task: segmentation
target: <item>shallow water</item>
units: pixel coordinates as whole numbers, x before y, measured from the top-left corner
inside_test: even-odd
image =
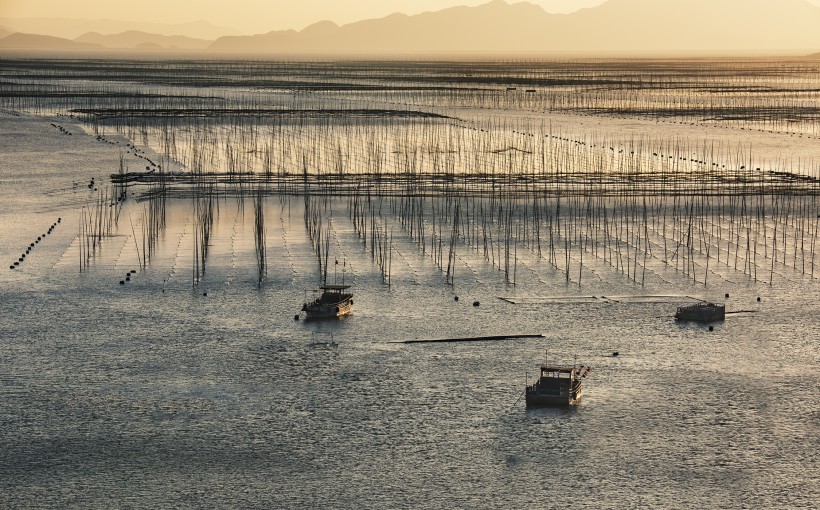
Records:
[[[103,180],[118,167],[119,149],[96,141],[69,118],[62,123],[75,135],[61,135],[46,118],[0,116],[0,261],[11,261],[59,217],[63,219],[17,270],[0,270],[0,507],[205,507],[484,508],[588,506],[595,508],[810,508],[820,499],[817,463],[820,304],[817,280],[783,267],[770,287],[725,267],[714,267],[708,288],[661,264],[651,265],[645,285],[637,285],[601,261],[587,260],[589,274],[580,285],[534,255],[522,253],[516,286],[506,283],[502,272],[466,246],[459,253],[454,287],[409,237],[396,236],[390,287],[355,233],[342,200],[332,201],[333,249],[355,294],[354,314],[338,322],[293,321],[306,294],[319,283],[318,265],[303,223],[304,201],[298,197],[264,200],[269,270],[261,287],[257,287],[251,203],[221,200],[204,278],[192,287],[192,217],[190,200],[169,201],[168,225],[148,266],[140,270],[131,222],[139,223],[144,205],[130,200],[124,206],[116,236],[105,239],[87,271],[80,272],[77,233],[81,206],[91,201],[87,179]],[[520,394],[544,358],[593,366],[581,405],[570,409],[526,409]],[[709,331],[703,326],[676,324],[671,318],[677,304],[696,298],[725,299],[729,310],[744,310]],[[402,340],[450,338],[506,334],[543,334],[545,338],[474,343],[402,344]],[[132,268],[137,271],[125,286],[118,283]],[[338,347],[311,344],[333,341]]]

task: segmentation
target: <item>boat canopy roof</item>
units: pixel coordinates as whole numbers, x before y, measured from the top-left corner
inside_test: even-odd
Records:
[[[544,365],[540,368],[542,372],[547,372],[570,373],[576,371],[576,367],[569,367],[563,366],[565,367],[552,366]]]
[[[350,285],[323,285],[319,287],[321,290],[325,290],[338,291],[345,290],[351,287]]]

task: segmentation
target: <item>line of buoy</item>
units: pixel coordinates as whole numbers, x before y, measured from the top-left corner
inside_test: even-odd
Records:
[[[22,253],[18,260],[9,266],[12,271],[14,269],[21,264],[20,263],[24,262],[25,258],[29,255],[36,244],[45,239],[46,236],[51,234],[58,224],[61,223],[61,218],[58,218],[56,222],[51,225],[47,230],[47,232],[37,237],[37,239],[26,247],[25,252],[26,253]]]
[[[67,135],[72,135],[72,133],[63,127],[54,123],[51,123],[51,125],[59,130],[62,134]]]
[[[119,281],[119,285],[126,285],[124,284],[131,281],[131,276],[132,274],[136,274],[137,271],[132,269],[126,273],[125,279]]]

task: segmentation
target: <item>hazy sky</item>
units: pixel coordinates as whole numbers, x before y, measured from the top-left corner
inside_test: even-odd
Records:
[[[233,28],[245,33],[261,33],[276,29],[302,28],[317,21],[328,19],[341,24],[364,19],[384,16],[396,12],[411,14],[440,9],[456,5],[477,5],[486,3],[490,0],[245,0],[140,0],[136,2],[127,2],[115,0],[0,0],[0,17],[16,18],[29,17],[59,17],[93,19],[105,18],[147,22],[180,23],[202,20],[208,21],[215,25]],[[606,0],[531,0],[552,12],[569,12],[585,7],[601,4]],[[516,0],[506,0],[512,4]]]

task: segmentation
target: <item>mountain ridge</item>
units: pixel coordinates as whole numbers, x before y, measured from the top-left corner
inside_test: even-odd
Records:
[[[0,49],[7,50],[54,50],[59,51],[104,49],[102,45],[79,42],[64,38],[37,34],[29,34],[20,32],[16,32],[0,39]]]
[[[412,15],[396,13],[384,17],[359,21],[339,26],[331,22],[318,22],[300,31],[282,30],[248,36],[219,37],[208,49],[220,51],[361,53],[522,52],[599,52],[603,51],[642,52],[725,52],[767,50],[807,51],[820,46],[820,8],[804,0],[695,0],[613,0],[568,14],[549,14],[540,6],[527,2],[507,3],[502,0],[495,0],[475,7],[458,6]]]
[[[133,30],[168,36],[183,36],[199,39],[214,40],[219,37],[227,35],[239,35],[239,31],[229,27],[217,26],[203,20],[179,24],[152,22],[140,22],[102,18],[98,19],[66,18],[37,17],[33,18],[0,18],[0,25],[13,32],[33,33],[47,35],[69,39],[74,39],[90,32],[96,32],[102,34],[116,34]]]
[[[165,49],[198,50],[205,49],[214,41],[203,39],[199,39],[182,36],[170,36],[133,30],[114,34],[102,34],[95,32],[89,32],[73,39],[77,42],[97,44],[110,49]]]
[[[41,49],[142,49],[199,51],[340,54],[571,54],[608,55],[619,54],[749,54],[762,51],[806,55],[820,47],[820,8],[806,0],[689,0],[609,0],[602,4],[565,14],[548,13],[541,6],[528,2],[507,3],[503,0],[494,0],[477,6],[457,6],[411,15],[399,13],[340,25],[328,20],[316,22],[300,30],[274,30],[263,34],[198,37],[169,33],[182,27],[192,27],[212,32],[219,28],[204,21],[176,25],[157,23],[147,24],[162,29],[158,31],[132,29],[112,32],[117,25],[147,25],[143,23],[105,20],[72,20],[62,30],[67,33],[80,26],[105,25],[105,29],[86,31],[72,38],[62,38],[20,30],[0,18],[0,48],[17,49],[26,46]],[[28,18],[32,20],[57,20],[53,18]],[[8,40],[15,33],[25,34]]]

